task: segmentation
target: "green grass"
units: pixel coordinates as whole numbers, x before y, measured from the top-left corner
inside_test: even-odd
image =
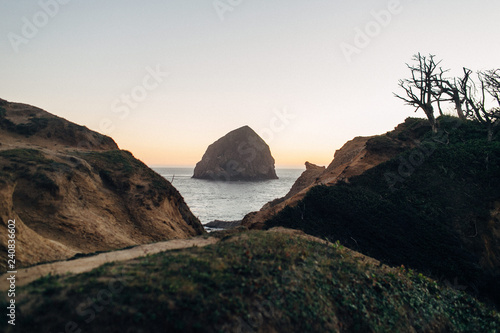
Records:
[[[164,178],[153,171],[142,162],[134,158],[130,152],[123,150],[112,150],[101,152],[78,152],[74,154],[86,160],[95,167],[104,183],[112,188],[117,189],[121,192],[126,192],[131,189],[128,181],[128,177],[135,173],[142,173],[145,178],[149,180],[150,186],[149,195],[156,196],[160,193],[169,196],[173,194],[175,190]]]
[[[59,191],[59,187],[51,177],[47,176],[47,174],[65,169],[65,171],[70,170],[69,167],[62,163],[58,163],[51,159],[47,159],[41,151],[34,149],[13,149],[11,150],[0,151],[0,160],[3,160],[1,165],[3,165],[2,170],[0,173],[0,181],[4,183],[11,181],[15,181],[19,179],[24,179],[34,184],[37,188],[46,190],[54,197]]]
[[[277,233],[251,232],[245,234],[229,236],[216,245],[203,248],[193,248],[148,256],[131,262],[108,264],[88,273],[69,277],[47,277],[19,290],[18,303],[23,314],[17,329],[33,332],[60,332],[70,320],[84,332],[125,332],[129,331],[158,332],[198,332],[243,331],[310,332],[342,331],[347,332],[403,332],[412,330],[440,332],[494,332],[500,328],[500,315],[468,295],[442,286],[436,282],[405,268],[389,269],[361,261],[340,245],[315,242]]]
[[[15,149],[0,151],[0,158],[8,159],[14,162],[25,163],[33,162],[40,165],[53,163],[53,161],[46,158],[42,152],[35,149],[22,148],[18,149]]]
[[[75,152],[74,155],[84,159],[91,165],[98,174],[103,182],[106,186],[119,194],[124,194],[129,192],[131,188],[130,181],[130,176],[136,173],[140,173],[147,168],[142,162],[134,158],[130,152],[123,150],[109,150],[111,151],[95,152]]]
[[[122,150],[109,150],[111,151],[97,152],[79,152],[75,154],[81,157],[94,164],[102,169],[107,168],[114,171],[118,171],[122,172],[126,174],[131,174],[134,170],[134,169],[142,166],[142,163],[134,158],[130,152]]]

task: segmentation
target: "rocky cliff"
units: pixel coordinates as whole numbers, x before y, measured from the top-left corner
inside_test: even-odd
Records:
[[[486,141],[486,130],[481,124],[450,117],[440,117],[440,131],[434,135],[427,126],[427,133],[417,134],[420,128],[413,126],[398,134],[394,132],[367,140],[362,150],[356,149],[336,155],[333,165],[339,156],[346,156],[345,160],[340,159],[332,170],[338,169],[346,161],[352,161],[340,172],[336,172],[337,183],[328,169],[323,185],[311,187],[303,198],[275,214],[265,223],[265,227],[283,226],[300,229],[311,234],[335,241],[391,265],[409,267],[428,274],[434,278],[444,280],[451,285],[500,305],[500,232],[499,220],[500,174],[500,140]],[[397,153],[396,157],[372,167],[354,178],[367,160],[383,159],[384,151],[386,156]],[[423,141],[412,149],[403,149],[411,142],[416,143],[418,138]],[[360,154],[366,151],[362,160]]]
[[[200,162],[198,162],[195,168],[193,178],[223,181],[240,181],[238,180],[250,181],[274,179],[278,178],[275,171],[275,161],[271,154],[269,147],[261,137],[248,126],[244,126],[240,128],[230,132],[212,144],[208,147]]]
[[[295,183],[290,191],[284,198],[276,199],[264,205],[260,211],[248,213],[243,220],[241,224],[249,228],[261,229],[266,221],[288,206],[294,206],[301,200],[312,187],[319,185],[333,185],[340,181],[347,181],[350,177],[359,175],[376,166],[393,158],[406,149],[414,147],[419,144],[421,135],[429,129],[429,125],[424,121],[409,117],[405,122],[397,126],[394,130],[382,135],[367,137],[357,137],[347,142],[334,154],[334,158],[327,168],[316,166],[306,161],[306,170]]]
[[[172,185],[126,151],[119,150],[115,142],[110,138],[31,106],[0,100],[0,252],[5,254],[7,241],[7,224],[9,220],[16,220],[16,256],[18,267],[71,257],[78,253],[88,253],[115,249],[133,245],[175,238],[184,238],[203,233],[203,228],[197,218],[193,216],[182,197]]]
[[[312,163],[306,162],[305,165],[306,169],[295,182],[292,187],[289,191],[284,197],[278,198],[265,204],[261,210],[262,212],[271,211],[273,207],[275,207],[293,197],[312,184],[319,180],[319,177],[324,173],[326,168],[323,166],[318,166]],[[248,215],[247,218],[253,215]]]

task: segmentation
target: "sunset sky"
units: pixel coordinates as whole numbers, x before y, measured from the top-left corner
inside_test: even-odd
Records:
[[[399,79],[409,75],[405,65],[416,52],[435,54],[453,74],[459,74],[463,66],[476,70],[500,67],[500,19],[500,2],[496,0],[433,0],[369,0],[350,1],[328,0],[144,0],[68,0],[14,1],[0,0],[0,98],[35,105],[64,118],[113,137],[120,147],[131,151],[135,156],[151,166],[170,165],[194,166],[201,158],[208,145],[228,132],[247,124],[267,141],[279,167],[302,166],[306,160],[323,166],[330,163],[336,150],[353,137],[380,134],[392,129],[408,116],[423,116],[393,97]]]

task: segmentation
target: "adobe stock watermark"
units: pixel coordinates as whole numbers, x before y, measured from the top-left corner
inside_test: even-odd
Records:
[[[227,13],[235,11],[233,10],[244,2],[242,1],[244,0],[214,0],[213,2],[213,6],[218,16],[221,21],[224,21]]]
[[[392,21],[394,16],[401,14],[403,11],[404,7],[400,0],[389,0],[386,9],[376,10],[371,11],[372,20],[368,21],[362,28],[358,26],[354,28],[355,35],[353,41],[350,43],[343,42],[340,44],[340,48],[347,62],[350,63],[353,61],[353,56],[358,55],[369,46],[373,39],[379,36],[385,28],[389,26]],[[414,0],[406,0],[410,2]]]
[[[7,293],[9,300],[7,310],[8,324],[14,326],[15,326],[16,316],[16,276],[17,272],[16,267],[16,223],[15,219],[11,219],[13,220],[8,220],[8,236],[7,267],[8,270],[6,274],[10,275],[6,278],[8,282],[9,286]]]
[[[162,70],[161,65],[157,64],[155,68],[149,66],[145,68],[146,72],[140,84],[137,85],[132,88],[129,93],[123,93],[111,103],[111,112],[117,115],[118,120],[124,120],[130,116],[131,112],[147,99],[149,93],[157,89],[165,80],[170,74]],[[101,132],[109,135],[116,129],[115,122],[110,118],[103,118],[100,122],[99,127]]]
[[[20,33],[9,32],[7,36],[13,50],[17,53],[19,53],[19,46],[27,44],[36,37],[39,33],[50,21],[53,18],[60,12],[61,6],[66,5],[73,0],[39,0],[38,3],[40,9],[29,18],[24,16],[21,20],[22,21],[22,25]]]
[[[282,109],[274,109],[271,117],[269,121],[269,126],[258,131],[259,135],[269,144],[274,140],[276,134],[281,132],[286,129],[297,116],[294,114],[289,112],[287,108],[283,107]]]

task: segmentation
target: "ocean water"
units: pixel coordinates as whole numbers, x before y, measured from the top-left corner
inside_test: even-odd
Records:
[[[197,216],[203,224],[216,220],[230,221],[241,220],[247,213],[258,210],[266,203],[277,198],[282,197],[287,194],[295,181],[305,169],[275,169],[279,179],[254,182],[235,181],[231,182],[219,182],[207,180],[193,179],[192,177],[194,168],[152,168],[158,173],[172,183],[175,188],[179,191],[195,216]]]

